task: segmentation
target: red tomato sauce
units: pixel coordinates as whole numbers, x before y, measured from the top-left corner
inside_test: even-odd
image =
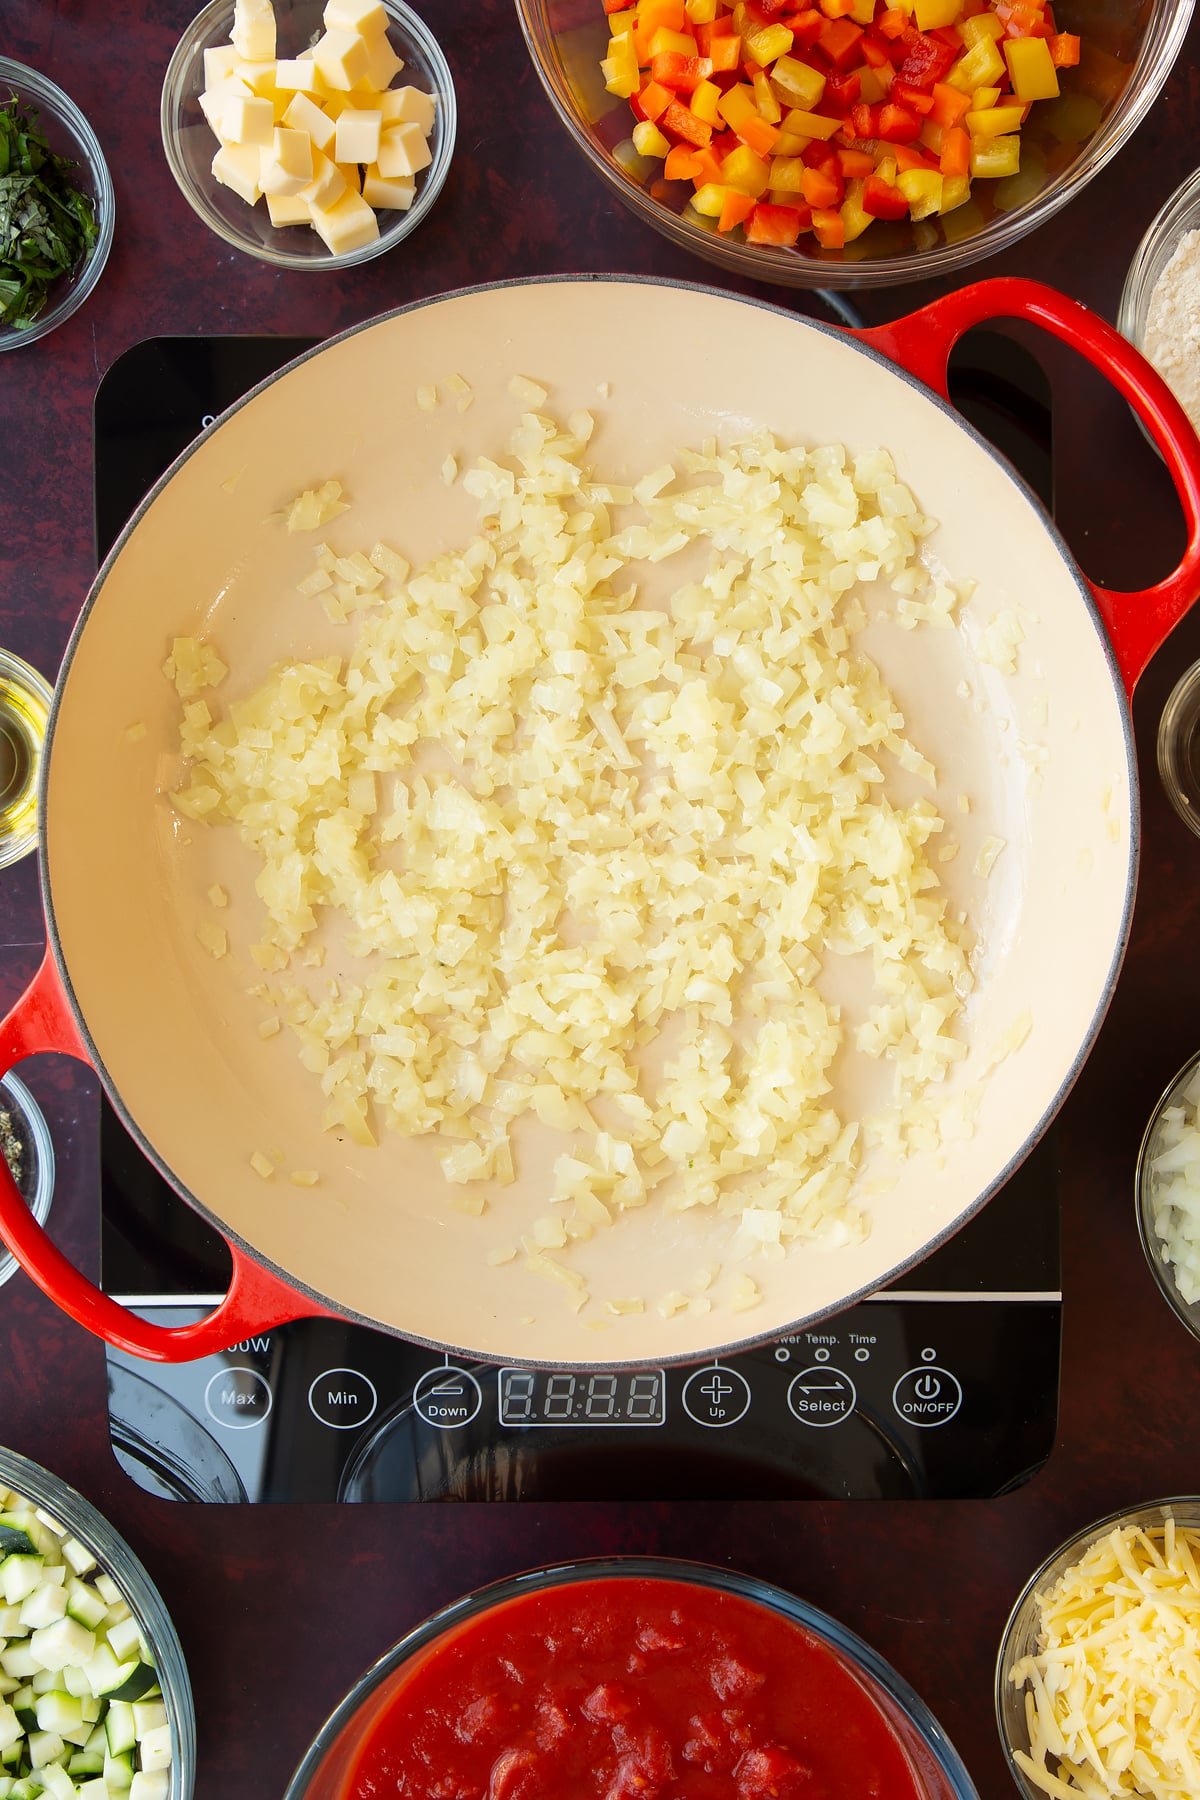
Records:
[[[910,1764],[891,1727],[852,1671],[804,1629],[738,1596],[662,1579],[600,1578],[523,1595],[463,1624],[414,1661],[349,1771],[343,1800],[761,1800],[921,1800]]]

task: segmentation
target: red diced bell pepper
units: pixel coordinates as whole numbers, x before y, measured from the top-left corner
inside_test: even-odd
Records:
[[[909,203],[899,189],[876,174],[872,174],[865,179],[861,203],[863,210],[874,217],[889,220],[897,220],[907,217],[909,212]]]
[[[891,63],[890,47],[874,37],[870,32],[864,35],[861,47],[864,63],[874,69],[879,69]]]
[[[829,111],[842,114],[848,113],[859,100],[861,91],[861,75],[855,71],[848,74],[835,74],[827,79],[822,101]]]
[[[935,83],[944,80],[962,50],[962,43],[955,49],[939,38],[926,34],[917,33],[906,41],[905,55],[897,70],[899,78],[914,87],[926,92],[931,91]]]
[[[921,123],[920,116],[907,107],[891,102],[886,102],[880,107],[877,135],[883,142],[899,145],[913,144],[920,135]]]
[[[902,79],[897,74],[888,91],[888,98],[904,106],[923,117],[931,113],[934,105],[933,94],[924,92],[919,88]]]
[[[813,140],[800,155],[806,168],[826,170],[830,172],[840,171],[837,152],[831,142],[820,140]]]
[[[803,229],[801,212],[795,208],[759,202],[745,225],[745,235],[748,242],[779,247],[793,247]]]
[[[860,102],[851,109],[850,118],[855,137],[861,141],[868,141],[878,137],[881,108]]]
[[[817,39],[817,47],[836,70],[847,71],[857,59],[859,44],[863,36],[862,28],[847,18],[825,21]]]

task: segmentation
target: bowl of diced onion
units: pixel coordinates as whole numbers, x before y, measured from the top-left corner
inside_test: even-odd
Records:
[[[1159,1289],[1178,1318],[1193,1335],[1200,1338],[1200,1052],[1176,1074],[1153,1111],[1139,1150],[1135,1180],[1137,1222],[1143,1249]]]
[[[228,245],[279,268],[332,271],[358,265],[395,247],[414,232],[430,211],[445,182],[454,148],[457,115],[453,80],[445,56],[427,24],[401,0],[239,0],[211,0],[184,31],[163,79],[160,122],[166,160],[180,191],[198,217]]]
[[[995,1672],[995,1710],[1000,1737],[1016,1787],[1029,1800],[1078,1795],[1097,1800],[1139,1795],[1156,1800],[1197,1793],[1194,1772],[1200,1765],[1200,1713],[1195,1704],[1194,1658],[1181,1650],[1200,1628],[1200,1499],[1177,1496],[1098,1519],[1058,1547],[1033,1574],[1016,1601],[1002,1636]]]
[[[136,1555],[105,1519],[82,1496],[40,1465],[0,1446],[0,1772],[1,1800],[191,1800],[195,1780],[196,1741],[193,1701],[182,1649],[163,1600]]]

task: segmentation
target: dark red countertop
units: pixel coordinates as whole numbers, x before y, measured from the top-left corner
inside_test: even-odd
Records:
[[[926,1697],[962,1753],[985,1800],[1011,1795],[992,1720],[992,1665],[1001,1624],[1024,1577],[1059,1538],[1112,1508],[1199,1488],[1200,1352],[1160,1301],[1137,1246],[1131,1176],[1145,1118],[1166,1081],[1200,1042],[1200,962],[1191,946],[1200,911],[1200,846],[1171,814],[1154,773],[1153,734],[1169,685],[1200,650],[1200,615],[1177,632],[1142,681],[1135,710],[1144,782],[1144,853],[1132,946],[1101,1040],[1062,1115],[1065,1330],[1060,1441],[1045,1472],[1002,1503],[589,1505],[203,1509],[152,1501],[119,1472],[106,1441],[103,1349],[57,1314],[22,1275],[0,1290],[0,1440],[71,1480],[116,1523],[148,1564],[175,1617],[192,1673],[201,1741],[197,1800],[266,1800],[279,1795],[316,1726],[364,1666],[422,1615],[472,1586],[543,1560],[601,1551],[665,1552],[732,1564],[790,1587],[866,1636]],[[191,213],[171,182],[157,137],[162,69],[192,10],[191,0],[0,0],[0,52],[38,67],[66,88],[96,126],[117,185],[118,227],[109,268],[84,310],[45,342],[0,358],[0,641],[53,676],[92,574],[91,401],[100,374],[133,342],[156,333],[330,333],[402,302],[481,279],[548,271],[621,270],[721,281],[627,215],[569,147],[529,64],[510,0],[419,0],[452,61],[460,102],[459,149],[442,199],[408,246],[344,277],[278,272],[226,249]],[[1139,586],[1164,572],[1182,536],[1167,480],[1121,403],[1064,352],[1046,351],[1057,395],[1059,522],[1090,575],[1113,586]],[[1066,211],[982,272],[1035,274],[1114,317],[1123,274],[1146,224],[1195,161],[1200,27],[1139,134]],[[94,1270],[97,1230],[95,1090],[80,1073],[47,1065],[30,1078],[49,1115],[60,1162],[57,1233]],[[43,940],[32,859],[0,878],[0,1008],[11,1004],[36,966]],[[870,322],[893,317],[938,290],[909,287],[861,298]]]

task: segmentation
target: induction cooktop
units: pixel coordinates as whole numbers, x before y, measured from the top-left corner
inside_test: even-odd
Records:
[[[136,1482],[161,1497],[208,1502],[339,1501],[992,1497],[1022,1484],[1045,1462],[1056,1439],[1061,1316],[1057,1149],[1052,1132],[976,1219],[901,1281],[822,1326],[701,1367],[608,1372],[511,1368],[451,1359],[348,1320],[301,1319],[189,1364],[160,1367],[108,1351],[109,1413],[114,1454]],[[103,378],[95,405],[96,526],[101,557],[158,475],[217,414],[315,340],[294,337],[150,338],[125,353]],[[150,1167],[105,1101],[101,1113],[102,1280],[106,1290],[163,1325],[192,1322],[217,1302],[229,1279],[230,1259],[222,1240]],[[955,403],[1053,506],[1050,390],[1038,363],[1010,337],[976,331],[956,350],[951,383]]]

